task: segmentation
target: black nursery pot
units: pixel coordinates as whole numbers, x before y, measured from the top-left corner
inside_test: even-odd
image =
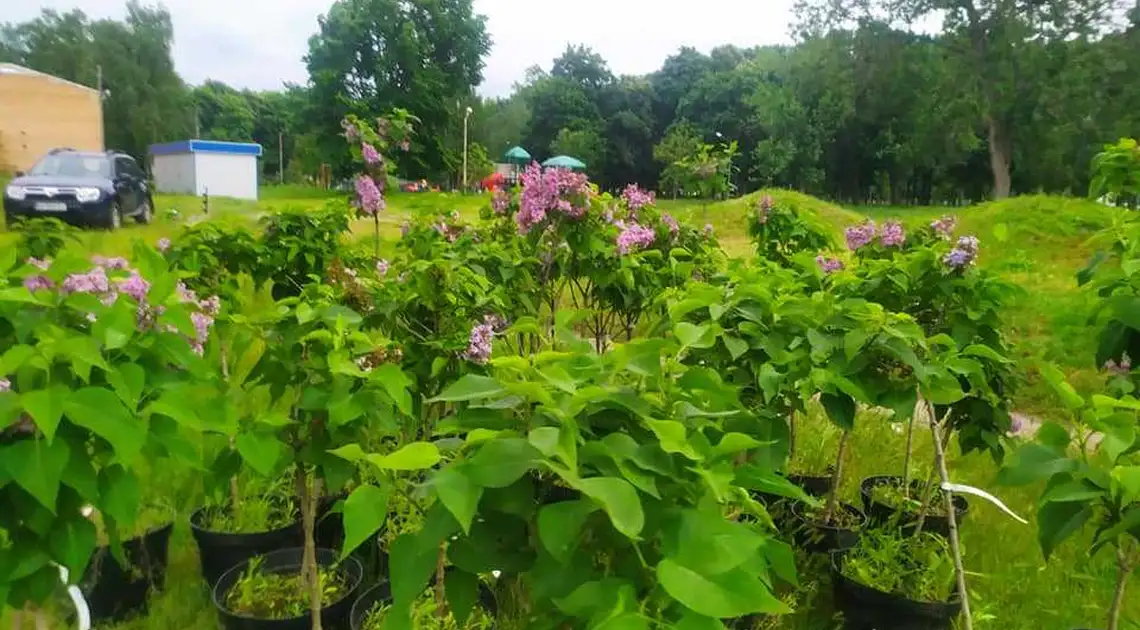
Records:
[[[888,484],[900,485],[903,478],[896,476],[873,476],[863,479],[860,487],[863,506],[869,520],[873,525],[881,526],[894,524],[899,527],[904,535],[909,535],[916,530],[919,517],[918,513],[902,510],[873,500],[873,489],[879,485]],[[949,538],[949,520],[947,516],[928,512],[922,530]],[[968,501],[960,495],[952,495],[957,523],[960,527],[970,507]],[[915,480],[911,480],[911,490],[921,498],[925,484]]]
[[[383,580],[377,584],[361,594],[352,607],[350,615],[350,624],[351,630],[361,630],[368,615],[377,603],[389,604],[392,600],[390,584],[387,580]],[[479,604],[482,608],[493,616],[497,613],[497,603],[494,594],[488,586],[481,582]],[[432,584],[436,583],[433,576]]]
[[[787,475],[787,480],[803,489],[805,493],[811,496],[819,498],[825,497],[831,492],[832,486],[832,476]]]
[[[797,502],[792,505],[792,532],[795,543],[805,551],[816,553],[847,550],[858,543],[861,530],[866,527],[867,519],[863,512],[854,506],[840,502],[837,506],[858,520],[858,527],[850,528],[828,525],[817,522],[804,512],[806,504]]]
[[[205,515],[205,508],[201,508],[191,515],[190,520],[192,534],[198,548],[204,580],[212,587],[227,570],[256,556],[296,546],[302,543],[303,537],[302,525],[299,519],[285,527],[264,532],[248,533],[231,533],[206,530],[201,525]]]
[[[841,551],[831,555],[831,574],[834,593],[834,603],[837,610],[842,612],[845,622],[845,630],[950,630],[961,609],[961,602],[954,597],[948,602],[924,602],[914,601],[901,596],[887,593],[869,587],[844,576],[841,571],[844,555]]]
[[[212,588],[212,600],[226,630],[310,630],[311,618],[308,611],[302,616],[283,619],[259,619],[243,616],[225,609],[225,596],[248,569],[250,559],[226,571]],[[348,587],[344,597],[335,602],[325,603],[321,611],[322,626],[331,630],[343,629],[346,625],[354,601],[362,580],[363,569],[356,559],[349,556],[337,567],[345,576]],[[262,555],[261,571],[275,573],[298,573],[302,567],[303,548],[289,548]],[[337,566],[337,553],[327,549],[316,549],[317,564],[323,568]]]
[[[114,558],[109,547],[104,546],[97,549],[85,574],[81,589],[90,609],[93,623],[112,621],[118,622],[146,610],[150,590],[163,588],[165,581],[169,540],[174,527],[172,523],[151,530],[142,536],[124,541],[122,545],[129,567],[123,568]]]

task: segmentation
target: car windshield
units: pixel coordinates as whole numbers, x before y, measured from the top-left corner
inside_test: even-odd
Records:
[[[67,153],[46,156],[28,171],[30,175],[60,176],[67,177],[110,177],[110,165],[108,159],[102,156]]]

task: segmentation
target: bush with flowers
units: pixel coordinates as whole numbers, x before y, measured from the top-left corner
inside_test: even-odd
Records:
[[[798,212],[793,208],[776,202],[770,195],[764,194],[757,198],[748,215],[748,230],[759,256],[785,267],[795,267],[797,258],[806,252],[815,253],[832,247],[833,241],[827,227],[819,223],[818,219]],[[832,267],[842,262],[830,263]]]

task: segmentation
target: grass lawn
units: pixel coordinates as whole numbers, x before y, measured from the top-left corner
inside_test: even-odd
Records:
[[[837,231],[870,217],[878,221],[896,219],[913,227],[946,214],[957,215],[960,234],[975,233],[982,241],[981,265],[1002,275],[1023,289],[1007,310],[1008,329],[1019,359],[1029,368],[1039,359],[1059,363],[1081,389],[1093,388],[1101,379],[1092,361],[1095,335],[1087,323],[1088,300],[1074,279],[1093,251],[1088,238],[1110,222],[1116,210],[1080,200],[1051,197],[1025,197],[967,208],[843,208],[796,193],[771,191],[778,201],[811,211]],[[962,529],[976,627],[1009,630],[1066,630],[1103,626],[1115,576],[1108,553],[1090,559],[1075,541],[1061,548],[1049,564],[1044,563],[1035,537],[1035,525],[1021,525],[980,500],[974,501]],[[168,588],[153,598],[150,615],[113,627],[117,630],[213,630],[219,627],[207,593],[198,576],[196,552],[184,522],[177,527],[171,545]],[[905,437],[899,425],[862,417],[853,436],[843,488],[844,499],[857,503],[859,481],[868,475],[900,473]],[[135,237],[152,242],[163,236],[176,237],[182,223],[201,219],[200,200],[190,197],[161,197],[155,200],[159,216],[152,226],[130,226],[116,233],[84,232],[82,237],[92,250],[104,254],[127,254]],[[706,205],[695,201],[661,201],[661,206],[679,219],[695,225],[711,224],[729,255],[744,257],[752,253],[747,234],[747,215],[754,197]],[[996,485],[997,465],[986,456],[952,454],[951,475],[960,482],[980,487],[1001,497],[1016,512],[1032,521],[1040,488],[1007,488]],[[394,241],[403,218],[419,210],[457,211],[472,218],[486,198],[432,193],[390,195],[382,223],[384,239]],[[324,195],[305,188],[267,188],[260,203],[213,199],[210,216],[253,224],[261,213],[287,207],[312,207],[323,203]],[[763,627],[802,630],[824,630],[833,626],[811,608],[826,609],[829,589],[809,573],[804,590],[788,597],[804,611]],[[839,435],[817,414],[800,421],[797,462],[818,469],[831,458]],[[1015,398],[1019,409],[1044,418],[1054,417],[1057,405],[1028,368],[1026,380]],[[183,518],[200,501],[201,491],[191,471],[171,471],[161,479],[162,490],[178,487]],[[1122,629],[1140,630],[1140,594],[1127,597]],[[926,471],[931,459],[930,436],[918,430],[915,471]],[[371,237],[371,221],[357,221],[352,229],[359,238]],[[178,220],[167,217],[169,208],[178,210]]]

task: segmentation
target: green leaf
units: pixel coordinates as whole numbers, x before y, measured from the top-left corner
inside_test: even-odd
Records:
[[[653,432],[659,440],[661,448],[667,453],[678,453],[694,461],[700,461],[704,457],[697,453],[687,439],[685,426],[679,422],[663,420],[647,420],[646,424]]]
[[[711,328],[708,326],[699,326],[686,322],[679,322],[673,327],[673,332],[676,337],[684,347],[694,347],[698,348],[709,347],[709,343],[704,338]]]
[[[1057,366],[1050,364],[1042,364],[1039,369],[1040,374],[1069,409],[1077,409],[1081,407],[1085,404],[1084,400],[1065,379],[1064,374]]]
[[[648,630],[650,626],[650,620],[639,613],[627,612],[606,619],[597,624],[590,626],[590,630]]]
[[[20,344],[13,346],[6,350],[0,360],[0,374],[12,374],[18,371],[30,358],[36,354],[36,350],[33,346]]]
[[[456,569],[451,569],[446,572],[444,580],[444,587],[448,605],[452,613],[452,617],[457,623],[461,629],[479,601],[480,581],[478,576],[472,573]]]
[[[269,477],[273,475],[277,464],[286,448],[284,444],[273,435],[254,432],[246,432],[236,436],[235,445],[242,458],[249,464],[252,469],[262,476]]]
[[[559,429],[555,427],[540,427],[534,429],[528,434],[528,441],[546,457],[553,457],[558,448],[559,440]]]
[[[146,425],[128,410],[114,393],[107,389],[92,387],[87,387],[74,392],[64,405],[64,411],[68,418],[75,424],[88,429],[108,442],[114,451],[117,459],[124,462],[132,460],[141,450],[146,438]]]
[[[60,519],[53,528],[49,537],[49,548],[52,559],[68,569],[69,576],[83,576],[89,562],[96,547],[96,527],[88,519],[77,516],[65,519]],[[108,557],[103,561],[111,561]]]
[[[830,419],[838,426],[844,430],[849,431],[853,429],[856,409],[855,400],[846,394],[831,394],[825,393],[820,396],[821,402],[828,414]]]
[[[137,476],[120,465],[114,465],[101,470],[98,477],[98,483],[100,496],[99,507],[102,512],[112,518],[121,527],[133,525],[137,519],[142,492]]]
[[[49,444],[38,440],[19,440],[6,447],[0,447],[0,466],[6,470],[10,478],[53,514],[56,513],[56,499],[62,477],[70,456],[70,450],[65,441],[59,440]]]
[[[64,404],[70,395],[70,390],[63,385],[55,385],[48,389],[36,390],[21,395],[20,401],[25,411],[30,415],[49,443],[53,440],[57,429],[62,417]]]
[[[420,470],[430,468],[438,463],[441,458],[438,448],[434,443],[424,442],[413,442],[388,455],[368,455],[367,460],[381,469],[400,470]]]
[[[1111,471],[1111,477],[1121,486],[1121,504],[1126,505],[1140,498],[1140,466],[1118,466]]]
[[[410,607],[427,585],[436,566],[437,557],[434,548],[422,549],[416,533],[404,533],[393,540],[389,548],[389,570],[391,578],[393,601],[396,608]]]
[[[412,383],[408,376],[397,365],[386,363],[375,367],[371,374],[371,378],[380,383],[401,412],[406,415],[411,415],[413,410],[411,395],[408,390]]]
[[[145,384],[145,373],[142,367],[133,363],[125,363],[116,366],[106,373],[107,382],[111,385],[117,395],[130,410],[136,410],[142,395]]]
[[[504,387],[494,378],[478,375],[468,374],[449,386],[439,395],[427,402],[455,402],[489,398],[499,395],[505,391]]]
[[[539,458],[541,453],[528,442],[520,438],[492,439],[484,443],[469,461],[466,470],[470,479],[481,486],[491,488],[501,488],[511,485],[525,474]]]
[[[999,471],[999,482],[1008,485],[1025,485],[1049,478],[1056,474],[1070,471],[1076,468],[1076,463],[1053,450],[1038,444],[1027,444],[1016,451],[1011,462]]]
[[[720,457],[754,449],[763,445],[763,443],[749,436],[742,433],[731,432],[724,435],[721,440],[713,449],[713,457]]]
[[[734,361],[747,352],[749,348],[747,342],[726,333],[721,338],[726,348],[729,352],[731,357]]]
[[[1080,482],[1071,482],[1058,485],[1050,489],[1040,500],[1041,504],[1052,502],[1062,503],[1067,502],[1086,502],[1091,499],[1104,496],[1105,491],[1092,485]]]
[[[439,471],[434,477],[432,482],[442,503],[450,511],[465,533],[469,533],[471,525],[483,492],[483,487],[474,483],[463,471],[461,467],[449,466]]]
[[[1041,506],[1037,513],[1038,537],[1044,555],[1047,561],[1052,553],[1063,541],[1081,528],[1094,514],[1089,506],[1081,503],[1066,502],[1064,503],[1047,503]]]
[[[636,489],[628,482],[622,479],[611,477],[597,477],[575,481],[572,485],[583,494],[598,502],[609,516],[615,529],[630,538],[636,538],[644,526],[644,513]]]
[[[707,617],[722,618],[739,617],[754,613],[784,614],[791,610],[776,597],[754,576],[738,568],[710,579],[667,558],[657,565],[658,581],[668,594],[691,610]]]
[[[341,561],[359,547],[383,527],[387,515],[389,498],[388,491],[372,485],[362,485],[354,490],[345,501],[343,508],[344,542],[340,557]]]
[[[589,515],[598,509],[593,501],[578,500],[576,501],[564,501],[547,505],[541,508],[538,517],[538,530],[540,541],[553,558],[563,563],[569,562],[571,555],[576,548],[581,529]]]

